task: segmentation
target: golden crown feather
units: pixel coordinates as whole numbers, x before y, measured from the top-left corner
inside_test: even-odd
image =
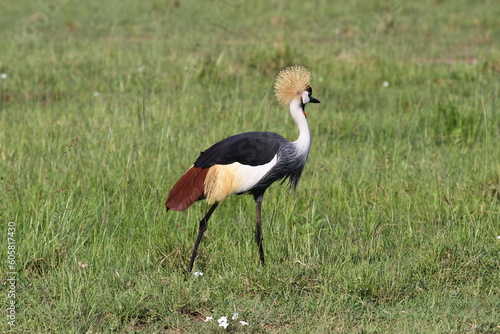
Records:
[[[288,105],[291,101],[300,97],[302,93],[310,87],[311,71],[304,66],[300,65],[294,65],[283,68],[278,74],[274,83],[274,92],[276,99],[280,105]]]

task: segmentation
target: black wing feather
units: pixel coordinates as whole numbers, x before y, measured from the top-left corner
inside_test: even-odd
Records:
[[[213,145],[205,151],[201,153],[195,162],[194,167],[208,168],[216,164],[220,164],[224,165],[236,162],[246,165],[254,166],[261,165],[270,162],[278,152],[283,142],[289,142],[284,138],[276,133],[268,132],[248,132],[229,137]]]

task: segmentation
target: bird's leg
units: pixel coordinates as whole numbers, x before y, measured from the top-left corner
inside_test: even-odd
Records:
[[[256,221],[255,238],[259,248],[259,253],[261,262],[264,266],[265,263],[263,246],[262,243],[263,239],[261,227],[261,204],[263,199],[263,195],[258,195],[260,196],[255,196],[256,208]]]
[[[202,237],[203,233],[206,231],[207,227],[207,223],[213,212],[216,208],[218,204],[219,203],[216,203],[211,206],[209,210],[201,221],[200,220],[197,238],[193,249],[189,264],[188,271],[189,272],[191,272],[193,267],[194,263],[197,253],[198,247]]]

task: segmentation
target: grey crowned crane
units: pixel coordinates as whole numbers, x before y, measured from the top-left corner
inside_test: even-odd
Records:
[[[278,180],[288,180],[292,189],[296,188],[308,157],[311,143],[311,137],[305,111],[306,104],[321,102],[312,97],[312,91],[310,84],[311,73],[305,66],[297,65],[287,67],[281,70],[276,78],[274,85],[274,91],[277,101],[282,105],[289,105],[291,115],[297,123],[300,133],[298,139],[292,142],[273,132],[248,132],[232,136],[222,140],[201,153],[194,163],[177,182],[168,195],[165,205],[168,210],[183,211],[198,200],[206,199],[211,206],[206,214],[200,222],[197,236],[191,256],[188,268],[188,273],[192,270],[202,236],[207,228],[208,220],[220,202],[230,195],[235,194],[252,194],[256,203],[256,221],[255,238],[258,245],[261,263],[265,263],[262,241],[261,220],[261,205],[265,191],[273,183]]]

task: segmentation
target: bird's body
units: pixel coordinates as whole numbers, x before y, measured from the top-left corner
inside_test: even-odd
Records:
[[[312,97],[312,91],[309,85],[310,73],[304,66],[294,66],[283,69],[278,76],[275,85],[275,91],[278,101],[282,104],[289,104],[291,113],[299,128],[300,133],[298,139],[292,142],[273,132],[248,132],[232,136],[220,141],[201,153],[199,157],[174,186],[169,194],[165,203],[167,210],[183,211],[196,201],[206,199],[212,206],[207,214],[200,223],[197,240],[192,254],[189,269],[191,271],[201,237],[206,228],[208,220],[218,204],[228,196],[234,194],[252,194],[257,204],[256,240],[259,245],[260,258],[264,264],[264,255],[262,247],[262,237],[260,225],[260,209],[263,196],[267,188],[277,180],[288,180],[292,188],[296,187],[300,178],[308,156],[311,143],[311,137],[304,108],[308,102],[320,102]]]
[[[194,164],[186,173],[186,182],[178,182],[176,186],[183,192],[183,196],[172,196],[167,199],[167,207],[172,210],[182,211],[188,208],[194,201],[206,199],[209,204],[220,202],[228,196],[234,194],[249,194],[258,195],[263,194],[268,187],[277,180],[288,178],[291,185],[294,189],[299,180],[307,158],[308,150],[301,153],[295,145],[276,133],[270,132],[248,132],[226,138],[215,144],[200,154]],[[198,178],[199,182],[191,182]]]

